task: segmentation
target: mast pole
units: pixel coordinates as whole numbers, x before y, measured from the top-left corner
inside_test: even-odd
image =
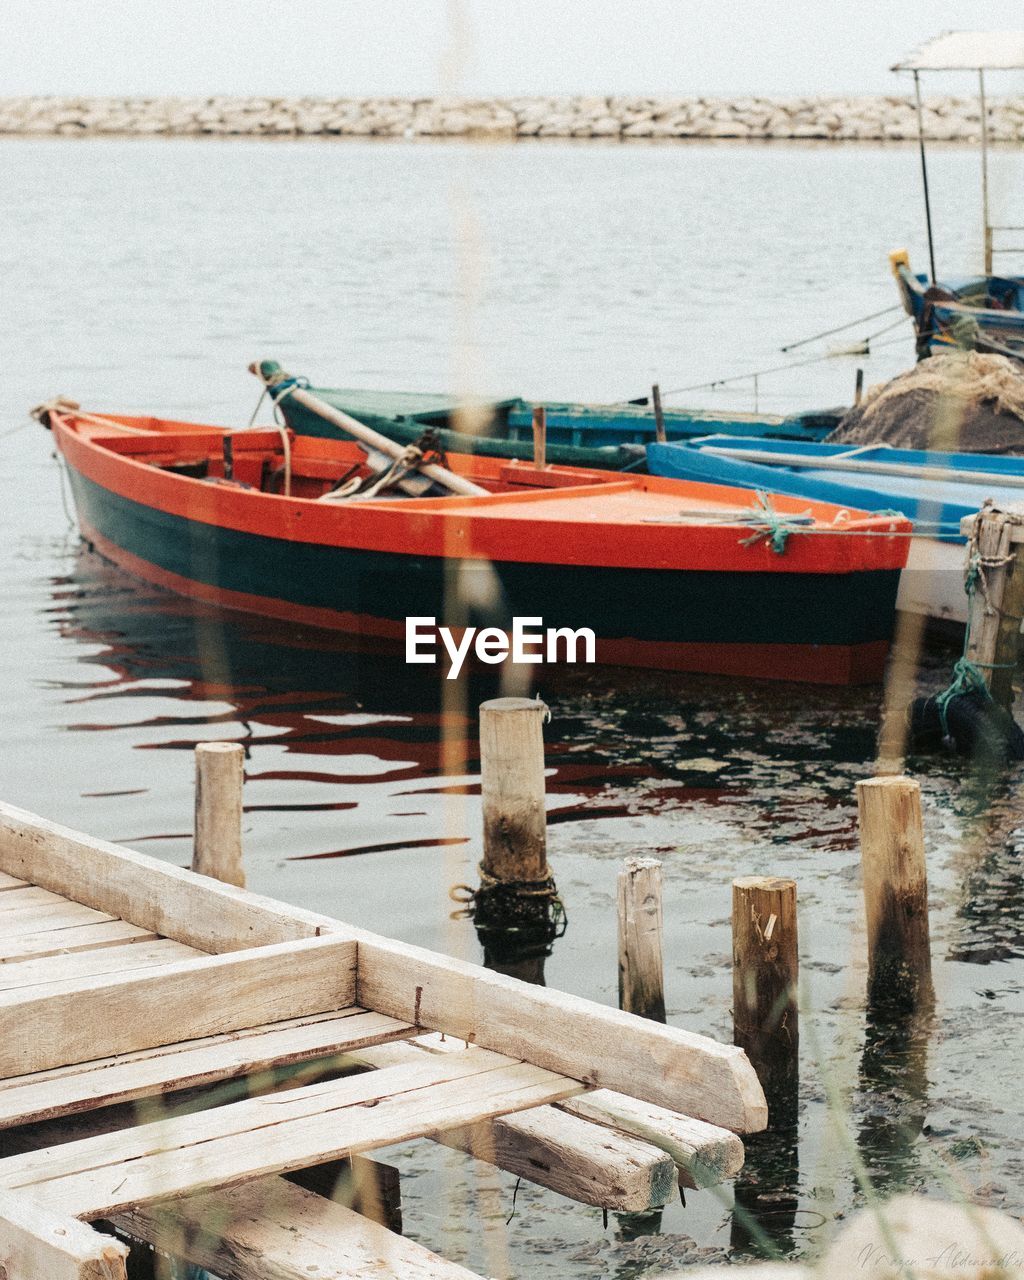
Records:
[[[919,72],[914,70],[914,78],[920,154],[927,230],[931,280],[932,284],[936,284],[936,275],[933,236],[928,178],[924,134],[923,115],[919,76]]]
[[[988,168],[988,136],[987,113],[984,72],[982,68],[978,68],[979,81],[981,124],[981,158],[984,252],[984,271],[986,276],[991,276],[993,269],[993,254],[992,231],[990,224]]]

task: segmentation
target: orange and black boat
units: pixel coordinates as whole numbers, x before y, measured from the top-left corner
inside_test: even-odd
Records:
[[[599,663],[828,683],[867,682],[881,677],[893,622],[898,577],[907,555],[909,523],[898,516],[867,516],[819,503],[715,485],[481,457],[441,458],[456,490],[439,494],[429,476],[443,468],[384,461],[358,443],[296,436],[283,428],[237,430],[150,418],[89,414],[61,401],[40,411],[68,467],[82,535],[96,550],[139,578],[204,601],[315,626],[401,639],[409,616],[432,617],[452,627],[521,616],[551,628],[592,629]]]

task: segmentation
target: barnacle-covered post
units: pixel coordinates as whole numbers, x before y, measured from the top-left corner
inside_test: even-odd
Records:
[[[968,583],[968,638],[964,657],[980,672],[995,703],[1008,709],[1013,701],[1013,681],[1019,654],[1021,623],[1024,612],[1024,508],[1009,511],[988,504],[975,515],[964,517],[960,531],[969,538]]]

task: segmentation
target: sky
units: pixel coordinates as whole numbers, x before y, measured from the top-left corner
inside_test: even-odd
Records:
[[[1022,0],[688,0],[0,0],[0,96],[43,94],[145,95],[412,96],[446,92],[472,96],[589,93],[692,95],[891,93],[906,87],[888,69],[897,57],[943,29],[1024,29]],[[938,92],[959,84],[969,93],[969,76],[947,83],[937,78],[928,86]]]

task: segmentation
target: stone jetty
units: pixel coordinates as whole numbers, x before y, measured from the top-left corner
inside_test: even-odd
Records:
[[[489,100],[370,98],[245,98],[218,96],[202,98],[115,98],[53,97],[0,98],[0,135],[56,135],[78,137],[105,135],[182,136],[356,136],[500,139],[547,137],[615,140],[716,138],[894,141],[916,138],[916,116],[912,100],[902,97],[804,97],[783,99],[690,97],[529,97]],[[927,100],[924,111],[925,136],[936,141],[971,142],[981,137],[978,102],[941,97]],[[989,130],[992,140],[1012,142],[1024,139],[1024,97],[989,103]]]

